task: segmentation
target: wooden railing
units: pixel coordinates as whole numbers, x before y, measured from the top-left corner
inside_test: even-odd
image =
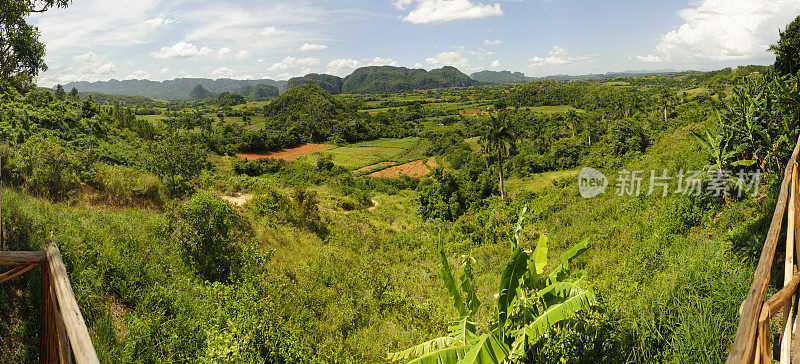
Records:
[[[23,274],[38,266],[41,267],[41,283],[40,330],[39,337],[42,363],[72,363],[72,354],[77,364],[90,363],[98,363],[98,359],[82,316],[78,306],[63,263],[60,252],[55,243],[49,242],[45,251],[0,251],[0,266],[7,266],[13,268],[0,275],[0,284]]]
[[[797,271],[794,256],[795,252],[800,253],[800,216],[798,212],[800,205],[800,195],[798,189],[798,168],[797,159],[800,148],[800,138],[785,169],[777,203],[772,220],[747,297],[739,308],[740,320],[733,345],[727,359],[727,363],[771,363],[773,359],[772,334],[768,323],[777,313],[782,312],[779,347],[780,353],[780,363],[800,362],[800,326],[800,322],[795,326],[796,314],[793,310],[797,288],[800,283],[800,275]],[[768,300],[764,301],[777,245],[782,229],[782,221],[787,215],[783,288]]]

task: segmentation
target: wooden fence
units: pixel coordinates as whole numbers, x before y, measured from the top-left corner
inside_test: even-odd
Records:
[[[779,332],[780,337],[776,345],[781,363],[800,363],[800,324],[796,325],[795,298],[800,279],[794,256],[796,252],[800,254],[800,195],[798,189],[798,168],[797,159],[800,148],[800,138],[785,169],[778,199],[771,223],[747,297],[740,307],[740,320],[733,345],[727,359],[727,363],[771,363],[773,359],[773,337],[768,323],[777,313],[782,312],[782,320]],[[770,275],[778,241],[781,234],[784,216],[787,218],[786,231],[783,288],[766,301],[764,299],[770,279]]]
[[[13,268],[0,275],[0,284],[23,274],[38,266],[41,267],[41,295],[40,318],[41,322],[39,337],[42,363],[72,363],[72,355],[78,364],[89,363],[98,363],[98,359],[82,316],[78,306],[59,251],[55,243],[49,242],[45,251],[0,251],[0,266],[7,266]]]

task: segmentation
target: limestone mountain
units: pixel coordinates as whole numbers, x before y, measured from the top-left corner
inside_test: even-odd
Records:
[[[331,75],[311,73],[304,76],[291,78],[287,83],[287,90],[297,86],[308,84],[315,84],[331,94],[337,94],[342,93],[342,89],[343,79],[339,77]]]

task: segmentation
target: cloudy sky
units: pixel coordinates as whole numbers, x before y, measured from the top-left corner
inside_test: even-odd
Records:
[[[312,72],[347,75],[355,68],[368,65],[394,65],[429,69],[451,64],[467,74],[485,69],[520,71],[530,76],[599,73],[614,71],[654,69],[713,69],[744,64],[769,64],[775,58],[764,50],[777,40],[778,31],[800,13],[800,0],[367,0],[134,0],[74,0],[69,9],[54,9],[28,19],[39,27],[47,50],[46,61],[50,69],[38,78],[42,87],[79,80],[142,79],[162,80],[183,77],[286,79]]]

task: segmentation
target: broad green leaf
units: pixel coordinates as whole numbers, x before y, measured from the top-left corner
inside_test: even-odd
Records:
[[[409,364],[448,364],[457,363],[465,357],[470,347],[466,346],[456,346],[432,352],[409,362]]]
[[[468,312],[465,308],[461,295],[456,284],[446,257],[444,251],[440,250],[441,264],[442,265],[441,272],[442,279],[446,288],[453,300],[454,306],[458,312],[459,317],[467,316]]]
[[[581,254],[589,248],[588,238],[576,244],[562,254],[559,259],[559,263],[569,262],[573,259]]]
[[[445,337],[440,337],[424,342],[407,349],[401,351],[389,353],[387,356],[387,360],[394,361],[407,360],[431,353],[435,351],[450,347],[453,340],[450,336],[443,336]]]
[[[596,299],[592,291],[588,290],[581,290],[580,293],[573,295],[559,303],[550,306],[543,312],[532,322],[525,326],[525,334],[532,338],[537,338],[547,333],[552,325],[560,321],[574,317],[577,312],[590,309],[591,305],[596,304]]]
[[[504,362],[509,353],[509,347],[500,340],[494,334],[485,334],[480,337],[475,345],[466,353],[465,357],[458,361],[458,364],[492,363],[497,364]]]
[[[560,256],[559,263],[548,276],[548,278],[551,282],[560,281],[566,278],[569,274],[569,269],[571,261],[589,248],[588,238],[574,245]]]
[[[477,297],[477,292],[474,283],[474,279],[471,265],[473,258],[469,256],[464,258],[464,264],[462,264],[462,270],[460,275],[461,287],[465,295],[466,303],[466,307],[469,311],[470,316],[474,316],[477,312],[481,304],[480,300]]]
[[[548,249],[547,245],[548,239],[543,233],[538,242],[534,253],[535,259],[535,269],[537,274],[540,275],[543,273],[545,265],[547,264],[547,253]]]
[[[500,282],[498,300],[498,327],[500,330],[500,337],[504,336],[503,332],[508,314],[508,310],[516,295],[517,289],[520,280],[526,273],[529,255],[521,249],[517,248],[512,253],[511,259],[508,262],[502,274]]]
[[[468,316],[464,316],[449,327],[449,336],[452,340],[450,345],[457,345],[461,346],[466,345],[468,346],[474,343],[478,337],[475,332],[475,322],[472,322]]]

